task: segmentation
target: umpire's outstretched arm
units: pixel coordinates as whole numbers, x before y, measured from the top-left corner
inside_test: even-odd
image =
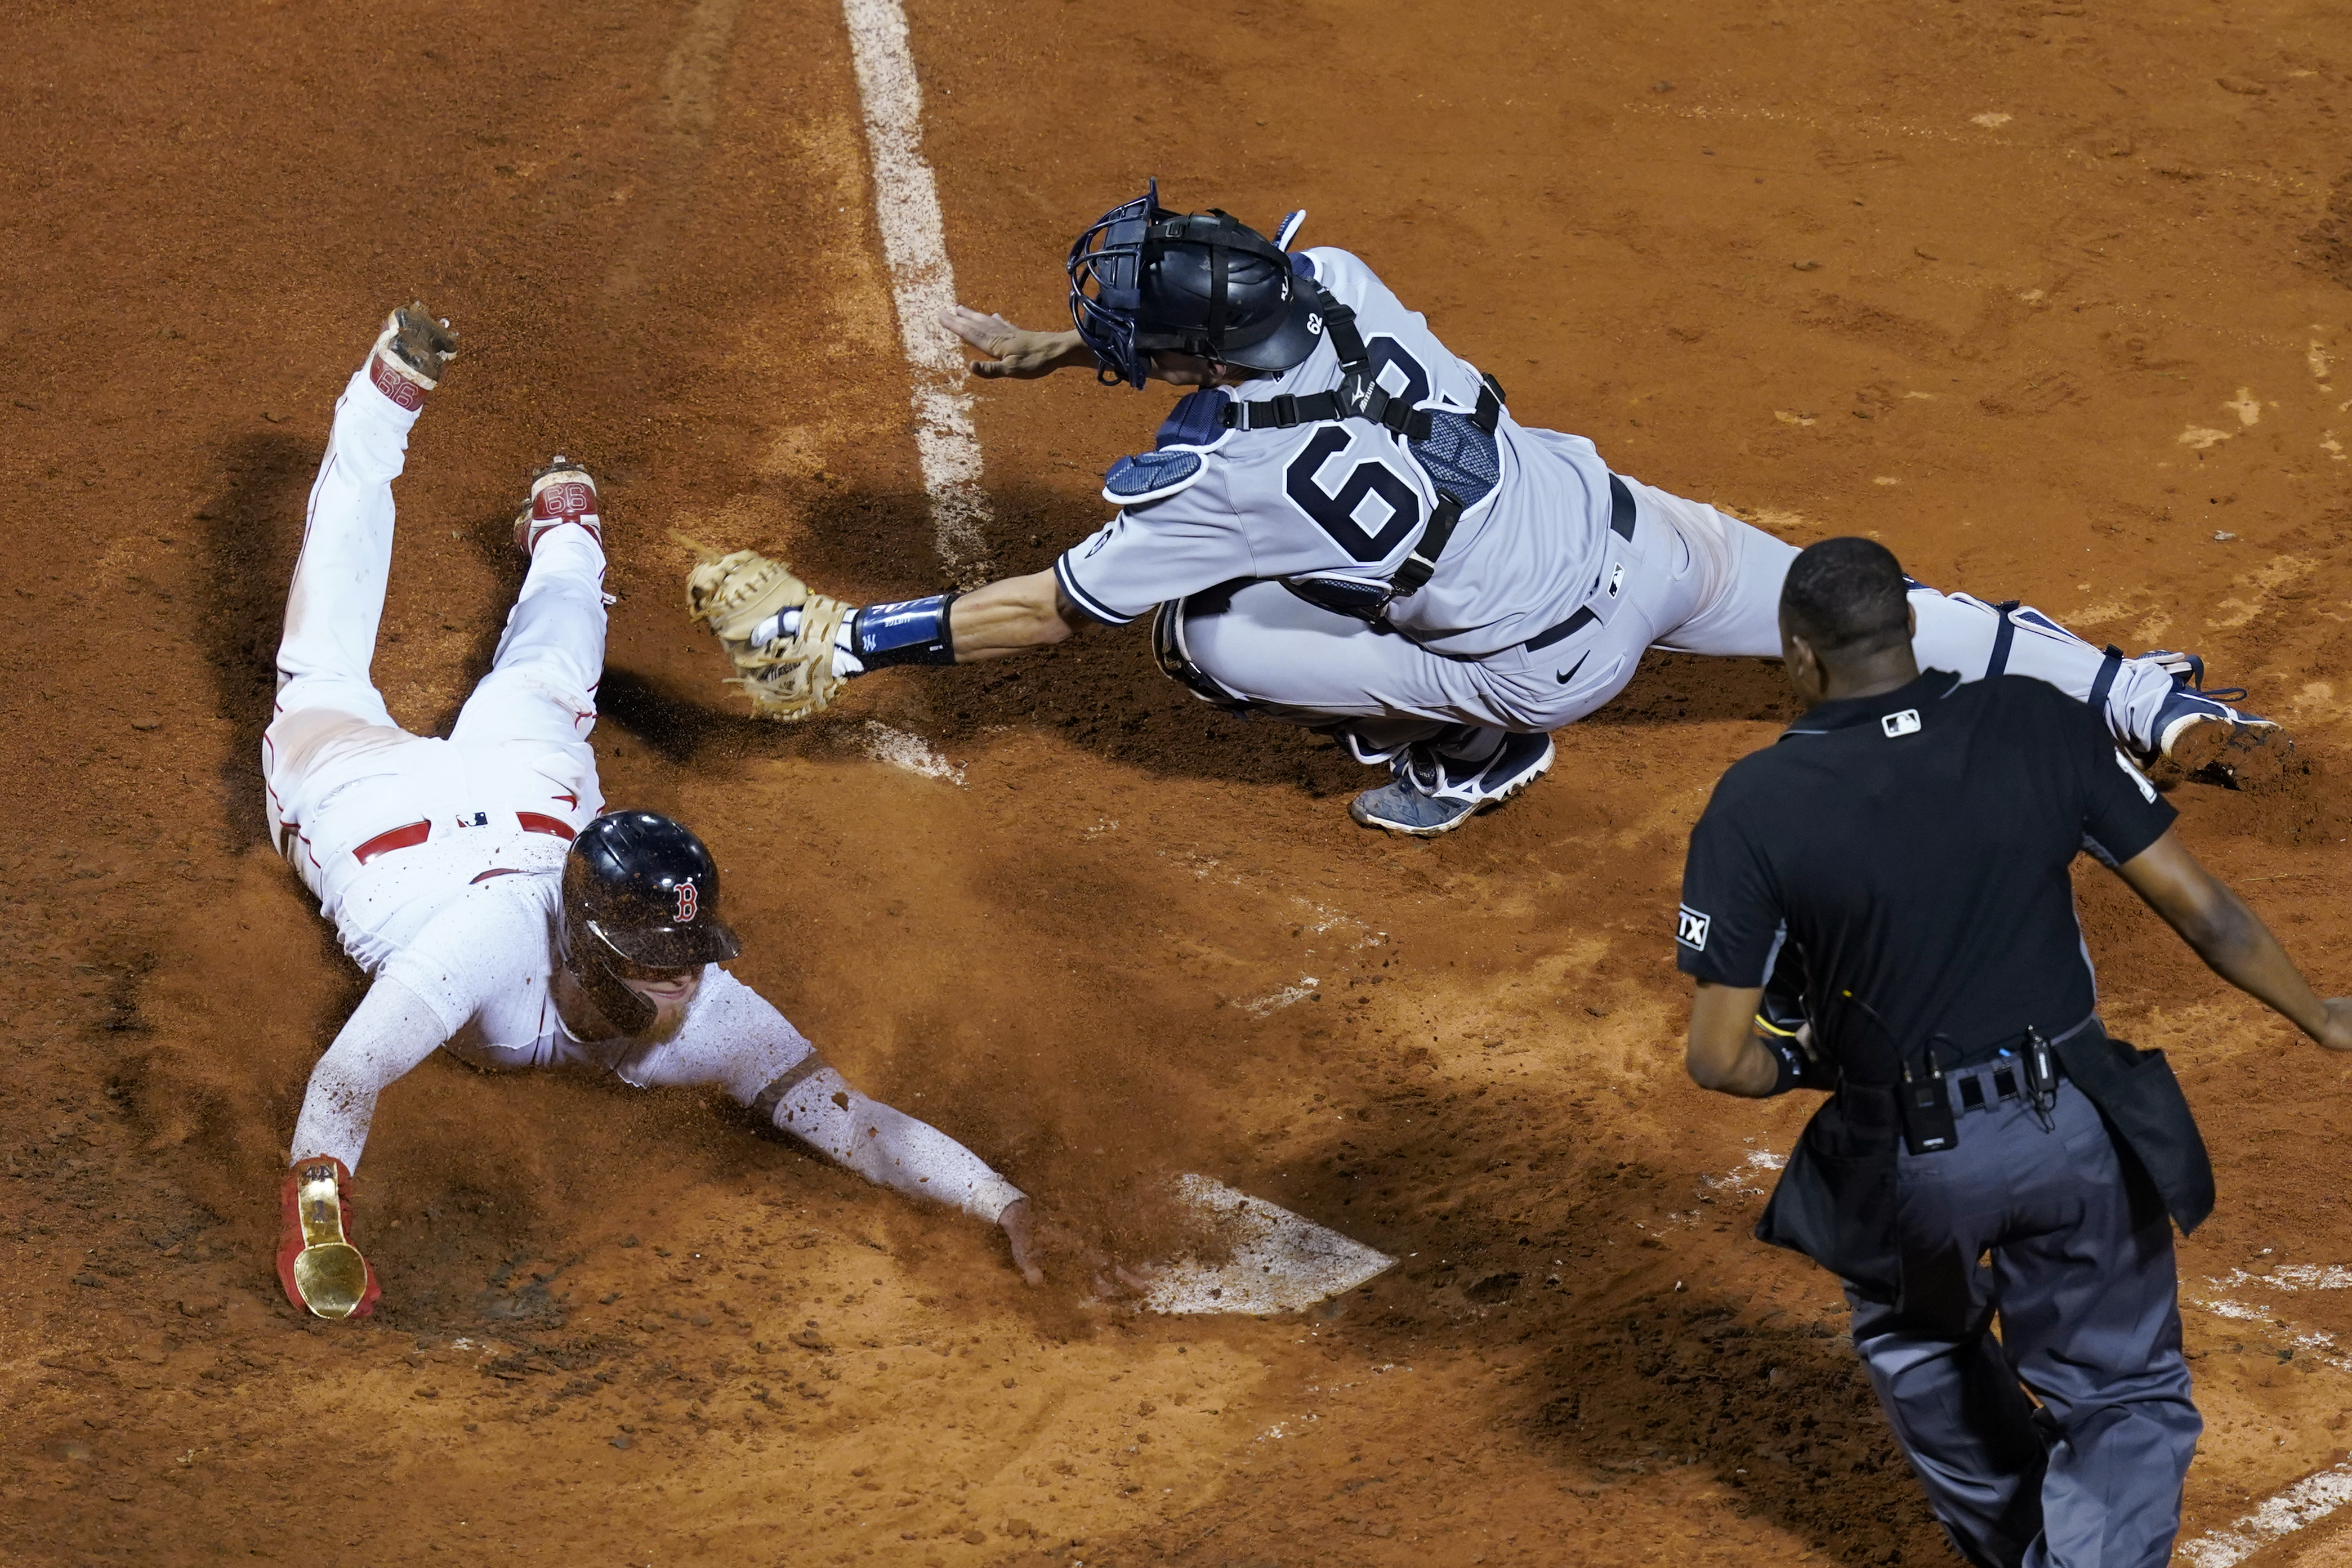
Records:
[[[2216,973],[2291,1021],[2325,1048],[2352,1051],[2352,998],[2320,998],[2261,919],[2233,891],[2199,863],[2169,829],[2155,843],[2117,868],[2117,873],[2154,910],[2166,920]]]

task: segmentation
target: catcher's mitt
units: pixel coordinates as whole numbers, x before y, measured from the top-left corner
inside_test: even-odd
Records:
[[[846,680],[835,669],[835,633],[856,607],[810,591],[783,563],[746,549],[721,556],[694,544],[703,559],[688,576],[687,593],[690,618],[709,624],[739,673],[732,682],[750,693],[756,715],[788,722],[806,718],[827,708]],[[782,610],[799,609],[795,628],[756,647],[751,634]]]

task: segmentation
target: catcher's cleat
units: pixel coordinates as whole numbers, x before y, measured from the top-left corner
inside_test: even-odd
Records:
[[[2200,655],[2186,651],[2158,650],[2140,654],[2137,662],[2154,663],[2163,668],[2172,678],[2176,685],[2202,692],[2205,664]],[[2221,692],[2214,695],[2228,696],[2231,693]],[[2243,690],[2239,690],[2234,695],[2243,696]]]
[[[2218,765],[2240,782],[2276,777],[2294,746],[2279,723],[2242,712],[2205,694],[2182,689],[2166,697],[2154,727],[2161,754],[2189,774]]]
[[[588,473],[560,454],[533,476],[529,504],[515,517],[513,533],[516,547],[527,556],[534,554],[538,543],[547,533],[566,525],[578,525],[602,546],[602,522],[595,482]]]
[[[2151,728],[2155,752],[2191,774],[2217,765],[2239,781],[2275,777],[2293,746],[2281,725],[2229,706],[2248,695],[2243,688],[2204,688],[2204,661],[2195,653],[2160,650],[2141,656],[2162,665],[2171,674],[2175,687],[2161,703]]]
[[[378,390],[397,405],[414,411],[421,408],[425,393],[434,390],[447,363],[457,352],[457,335],[446,319],[433,319],[420,301],[394,310],[373,345],[368,363],[370,378]]]
[[[1349,815],[1360,825],[1417,836],[1434,836],[1456,829],[1479,811],[1495,807],[1524,789],[1549,769],[1555,749],[1549,734],[1507,734],[1495,756],[1482,763],[1466,763],[1440,757],[1432,743],[1423,741],[1406,748],[1393,759],[1391,783],[1359,794],[1349,807]]]
[[[282,1227],[277,1266],[282,1286],[290,1302],[320,1318],[338,1321],[371,1313],[381,1292],[373,1270],[345,1232],[350,1173],[338,1158],[319,1156],[298,1162],[286,1176],[281,1194]]]

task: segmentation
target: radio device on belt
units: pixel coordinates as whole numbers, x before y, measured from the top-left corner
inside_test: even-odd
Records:
[[[2038,1027],[2028,1026],[2023,1061],[2025,1091],[2028,1103],[2046,1131],[2052,1127],[2052,1113],[2056,1104],[2060,1070],[2052,1043],[2043,1038]]]
[[[1925,1047],[1926,1074],[1916,1076],[1906,1061],[1897,1098],[1906,1145],[1914,1156],[1953,1149],[1957,1144],[1957,1124],[1949,1090],[1933,1042]]]
[[[1895,1097],[1906,1145],[1914,1156],[1948,1151],[1958,1145],[1958,1126],[1948,1084],[1934,1043],[1943,1036],[1932,1036],[1923,1050],[1926,1064],[1925,1074],[1916,1072],[1894,1033],[1874,1008],[1847,988],[1839,995],[1873,1022],[1895,1051],[1903,1066]]]

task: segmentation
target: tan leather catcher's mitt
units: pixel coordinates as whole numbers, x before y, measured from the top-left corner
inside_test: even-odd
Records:
[[[738,673],[734,681],[751,695],[754,714],[789,723],[824,711],[846,681],[834,670],[835,632],[856,607],[810,591],[783,563],[747,549],[721,555],[686,539],[703,558],[687,578],[689,617],[710,626]],[[795,608],[802,612],[794,632],[755,647],[750,639],[756,629],[781,611]]]

